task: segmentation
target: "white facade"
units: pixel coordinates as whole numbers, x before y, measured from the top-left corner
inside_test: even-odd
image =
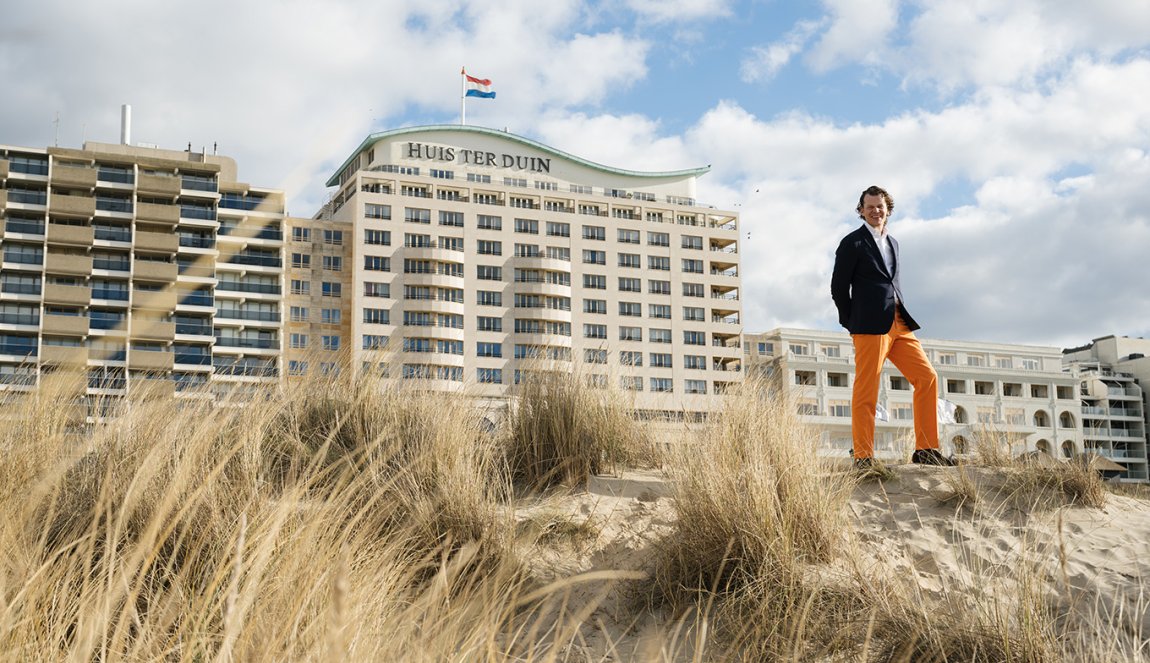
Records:
[[[940,398],[955,404],[955,423],[940,423],[940,444],[946,453],[971,451],[970,442],[986,432],[1005,435],[1011,442],[1013,454],[1036,450],[1063,457],[1082,451],[1082,414],[1076,378],[1063,370],[1059,348],[919,339],[939,376]],[[744,337],[749,371],[769,371],[789,385],[798,409],[806,421],[823,429],[823,442],[826,452],[847,454],[851,447],[851,400],[854,381],[853,345],[848,333],[783,328]],[[879,402],[889,420],[876,422],[876,455],[892,459],[907,455],[913,447],[912,392],[909,384],[888,361],[880,385]]]

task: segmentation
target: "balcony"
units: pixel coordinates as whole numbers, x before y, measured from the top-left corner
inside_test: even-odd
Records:
[[[174,282],[178,274],[178,266],[174,263],[170,263],[140,260],[135,260],[133,263],[133,278],[151,281]]]
[[[88,349],[82,346],[72,346],[46,345],[41,346],[41,362],[45,364],[50,364],[58,366],[65,366],[76,367],[86,365],[88,357]]]
[[[258,311],[253,311],[238,309],[222,309],[217,311],[216,318],[221,319],[236,319],[263,322],[280,322],[280,312]]]
[[[165,197],[171,197],[173,198],[179,194],[181,182],[179,178],[174,176],[165,176],[144,174],[140,174],[137,179],[137,191],[143,195]]]
[[[94,238],[94,229],[90,226],[78,226],[49,223],[47,227],[47,243],[52,244],[78,246],[86,247],[92,245]]]
[[[97,172],[94,168],[61,166],[57,165],[52,170],[50,182],[53,187],[78,188],[91,190],[95,187],[97,179]]]
[[[174,340],[175,330],[175,323],[144,318],[134,317],[131,323],[131,338],[143,340],[166,341]]]
[[[163,352],[132,350],[128,357],[128,368],[133,370],[164,371],[173,369],[174,358],[173,354],[169,352]]]
[[[52,215],[83,218],[91,218],[96,212],[96,201],[93,197],[52,194],[49,206],[49,213]]]
[[[9,161],[0,159],[0,180],[7,179],[10,171],[9,166]]]
[[[45,258],[45,271],[50,274],[77,276],[84,276],[92,274],[93,260],[91,256],[87,255],[64,254],[48,252]]]
[[[179,240],[178,236],[171,234],[141,231],[137,231],[135,235],[135,242],[134,247],[138,250],[171,253],[175,253],[179,245]]]
[[[178,223],[179,219],[180,208],[175,205],[163,205],[152,203],[139,203],[136,207],[136,217],[138,221],[174,225]]]
[[[46,315],[42,317],[42,329],[43,333],[48,334],[74,336],[84,336],[88,335],[90,322],[88,317],[78,316],[56,315]]]
[[[177,298],[177,294],[173,289],[158,291],[144,291],[136,290],[133,295],[132,302],[132,308],[156,310],[171,311],[175,309]]]
[[[63,285],[49,283],[44,285],[43,294],[44,304],[80,305],[85,305],[89,303],[91,296],[91,292],[88,288],[83,286]]]
[[[215,347],[257,349],[278,350],[280,346],[278,340],[272,339],[232,337],[217,337],[215,343]]]

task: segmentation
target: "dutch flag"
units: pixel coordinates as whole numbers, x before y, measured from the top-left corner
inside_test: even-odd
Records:
[[[466,89],[465,96],[491,99],[495,98],[496,94],[491,88],[491,83],[490,79],[480,79],[466,74],[465,70],[462,72],[466,81]]]

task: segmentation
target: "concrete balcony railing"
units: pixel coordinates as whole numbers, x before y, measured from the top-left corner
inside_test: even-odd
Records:
[[[95,187],[97,180],[97,172],[94,168],[61,166],[57,165],[52,169],[50,180],[52,187],[82,188],[90,190]]]
[[[0,180],[5,180],[8,176],[10,171],[9,166],[9,162],[6,160],[0,160]]]
[[[91,274],[93,265],[92,257],[88,255],[79,255],[48,252],[45,257],[45,271],[50,274],[56,274],[78,276]]]
[[[174,340],[175,330],[175,323],[156,320],[142,319],[135,316],[131,322],[130,336],[134,339],[158,341],[167,341]]]
[[[141,194],[155,196],[167,196],[174,197],[179,194],[181,183],[180,178],[173,176],[161,176],[144,174],[140,174],[137,178],[137,191]]]
[[[142,260],[135,260],[133,263],[133,277],[137,279],[152,281],[174,282],[178,274],[178,268],[177,264]]]
[[[75,336],[84,336],[88,334],[89,328],[89,318],[80,316],[50,315],[44,315],[41,320],[43,333],[48,334]]]
[[[134,247],[139,250],[171,253],[175,253],[179,247],[179,237],[174,234],[170,234],[140,231],[136,231],[134,241]]]
[[[90,302],[91,292],[89,288],[83,286],[61,285],[49,283],[44,286],[43,295],[43,300],[45,304],[79,305],[85,305]]]
[[[47,240],[49,244],[80,246],[91,246],[94,238],[94,229],[90,226],[77,226],[49,223],[47,227]]]
[[[175,205],[164,205],[152,203],[145,203],[141,202],[136,205],[136,216],[138,221],[171,225],[177,224],[179,220],[180,208]]]
[[[132,350],[128,356],[128,369],[133,370],[164,371],[173,369],[174,355],[169,352],[161,352]]]
[[[42,363],[60,366],[70,366],[74,367],[86,365],[88,357],[88,352],[86,348],[81,346],[72,346],[42,345],[40,349],[40,358]]]
[[[177,301],[177,294],[175,290],[170,289],[162,291],[142,291],[138,290],[133,293],[132,300],[132,309],[146,309],[153,310],[172,311],[175,309]]]
[[[96,202],[94,197],[53,194],[50,199],[49,206],[49,213],[53,215],[87,218],[94,216],[96,209]]]

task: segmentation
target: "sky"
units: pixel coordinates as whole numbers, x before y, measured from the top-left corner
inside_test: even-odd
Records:
[[[214,149],[238,160],[241,181],[286,190],[291,215],[311,216],[331,192],[322,184],[369,133],[402,126],[459,122],[459,68],[492,80],[497,99],[468,102],[467,123],[502,129],[619,168],[659,171],[710,165],[698,186],[700,202],[740,212],[744,329],[752,333],[780,327],[839,329],[828,291],[834,251],[841,237],[861,223],[854,211],[861,190],[878,183],[896,199],[889,230],[900,242],[902,286],[907,306],[922,326],[919,337],[1070,347],[1110,334],[1150,337],[1150,3],[1146,0],[613,0],[324,0],[203,0],[196,2],[41,0],[6,4],[0,24],[0,145],[78,147],[86,140],[118,143],[120,104],[132,104],[132,140],[171,149]]]

